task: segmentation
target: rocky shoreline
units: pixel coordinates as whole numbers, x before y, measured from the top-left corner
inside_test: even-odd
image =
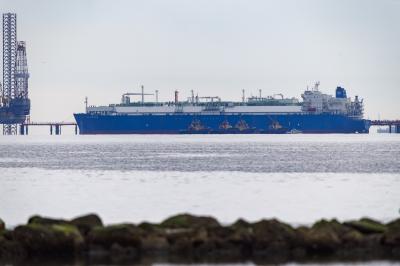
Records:
[[[275,262],[325,260],[345,261],[350,260],[393,260],[400,261],[400,218],[386,224],[368,218],[340,223],[336,220],[321,220],[309,227],[302,226],[296,228],[275,219],[263,220],[251,223],[241,219],[230,225],[222,225],[213,217],[182,214],[171,217],[158,224],[149,223],[104,225],[100,217],[93,213],[70,220],[63,220],[34,216],[29,219],[27,224],[18,226],[11,230],[6,229],[5,223],[0,219],[0,262],[13,261],[46,260],[57,259],[114,262],[134,262],[148,259],[166,261],[195,262],[231,262],[252,261]]]

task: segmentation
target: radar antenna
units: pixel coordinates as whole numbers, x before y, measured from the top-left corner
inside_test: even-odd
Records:
[[[318,80],[315,84],[313,89],[315,90],[313,91],[318,91],[318,86],[319,88],[320,83]]]
[[[88,106],[88,98],[86,95],[85,99],[84,104],[85,102],[85,108],[87,114]]]

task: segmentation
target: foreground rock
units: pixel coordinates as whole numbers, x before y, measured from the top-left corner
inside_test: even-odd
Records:
[[[232,261],[255,260],[278,262],[323,258],[331,260],[354,259],[383,259],[400,260],[400,219],[384,224],[368,218],[342,223],[336,220],[321,220],[309,227],[304,226],[295,228],[276,219],[264,220],[252,223],[240,219],[232,225],[223,226],[213,217],[182,214],[170,217],[159,224],[143,223],[138,225],[130,224],[103,225],[102,219],[94,214],[88,214],[71,220],[57,219],[35,216],[29,219],[28,224],[19,226],[10,232],[0,221],[0,260],[16,260],[26,258],[45,259],[51,257],[77,258],[118,262],[125,261],[131,262],[146,258],[157,258],[166,261],[172,259],[186,262],[195,261]]]
[[[5,229],[5,225],[4,221],[0,218],[0,235]]]
[[[400,248],[400,219],[397,219],[387,224],[387,229],[383,235],[383,241],[385,245],[390,245],[388,246],[396,247],[398,252]]]
[[[84,240],[78,229],[75,226],[67,224],[51,224],[47,225],[35,224],[30,224],[16,227],[13,232],[13,240],[20,244],[29,256],[45,256],[74,255],[79,253],[82,249],[84,245]]]
[[[188,214],[178,214],[180,215],[173,216],[163,221],[160,225],[161,227],[168,228],[198,228],[202,227],[207,228],[212,227],[216,227],[220,226],[219,222],[214,218],[213,217],[205,216],[196,216]]]
[[[101,219],[98,215],[94,214],[90,214],[72,219],[70,223],[78,228],[82,234],[87,235],[90,231],[96,227],[102,227],[103,225],[103,223]]]
[[[304,241],[305,246],[309,252],[313,253],[317,253],[326,254],[332,253],[340,249],[344,249],[348,247],[352,247],[357,248],[363,240],[363,235],[357,231],[350,227],[344,225],[340,223],[336,220],[327,221],[325,220],[321,220],[308,229],[307,228],[300,230]]]

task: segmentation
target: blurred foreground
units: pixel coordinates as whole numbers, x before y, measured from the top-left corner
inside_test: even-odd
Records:
[[[171,217],[158,224],[144,222],[136,225],[127,223],[110,225],[104,225],[99,216],[90,214],[70,220],[53,219],[36,216],[30,218],[27,224],[18,226],[13,229],[6,229],[4,222],[0,222],[0,261],[14,265],[39,265],[58,265],[135,264],[140,263],[150,264],[158,262],[185,263],[242,263],[250,261],[254,263],[322,262],[326,263],[334,261],[356,261],[367,262],[380,260],[400,262],[400,218],[386,224],[368,218],[340,223],[336,220],[320,220],[309,227],[301,226],[296,228],[275,219],[263,220],[253,223],[241,219],[230,225],[221,225],[214,217],[182,214]]]

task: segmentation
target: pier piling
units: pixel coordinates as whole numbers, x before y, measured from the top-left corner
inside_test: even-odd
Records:
[[[61,133],[61,129],[60,125],[57,125],[56,123],[55,128],[55,133],[56,135],[60,135]]]

